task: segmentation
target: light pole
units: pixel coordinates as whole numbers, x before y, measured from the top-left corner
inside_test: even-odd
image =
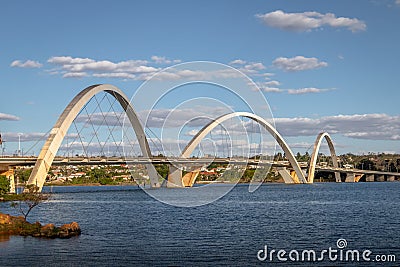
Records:
[[[22,133],[18,133],[18,156],[21,156],[21,143],[20,145],[21,139],[21,135],[24,135]]]
[[[67,143],[66,145],[67,155],[67,159],[69,156],[69,148],[68,135],[65,136],[66,142]]]

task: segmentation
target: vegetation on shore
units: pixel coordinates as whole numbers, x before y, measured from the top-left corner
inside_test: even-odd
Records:
[[[10,190],[10,185],[9,181],[6,176],[2,175],[0,175],[0,196],[1,196],[8,193]]]
[[[49,224],[42,226],[39,222],[33,223],[28,223],[27,218],[31,211],[40,204],[49,199],[50,195],[40,192],[38,187],[34,185],[30,185],[26,187],[26,191],[20,194],[9,194],[9,182],[6,177],[0,176],[0,201],[7,201],[11,202],[10,206],[14,207],[23,216],[12,216],[8,214],[0,213],[0,235],[15,235],[39,237],[54,238],[68,238],[82,234],[78,223],[74,222],[57,227],[53,224]]]
[[[43,202],[48,200],[50,198],[50,194],[48,194],[40,192],[38,187],[34,185],[27,185],[23,193],[19,195],[19,199],[15,200],[10,205],[20,212],[23,216],[25,220],[33,208],[34,208]]]
[[[57,227],[53,224],[48,224],[43,226],[38,222],[34,223],[30,223],[22,216],[13,216],[6,214],[0,213],[0,235],[12,235],[31,236],[35,237],[56,238],[69,238],[73,236],[77,236],[81,234],[81,230],[79,224],[75,222],[69,224],[65,224],[60,227]]]
[[[125,164],[105,166],[57,166],[50,169],[47,179],[46,185],[131,185],[144,184],[148,183],[148,177],[145,176],[146,171],[144,166],[139,165],[129,169]],[[235,170],[229,169],[227,164],[212,163],[206,170],[201,172],[195,181],[203,183],[212,182],[231,182],[248,183],[255,179],[260,182],[268,183],[273,182],[284,182],[277,169],[273,168],[267,173],[264,171],[258,171],[258,167],[253,168],[249,165],[245,170],[239,168]],[[396,172],[400,172],[400,154],[372,153],[357,155],[349,153],[338,156],[340,167],[347,168],[354,168],[366,170]],[[21,185],[27,181],[31,172],[30,168],[18,168],[15,172],[18,181]],[[334,182],[335,178],[333,174],[328,172],[316,172],[315,181]],[[161,177],[167,178],[169,173],[169,164],[159,164],[154,166]],[[319,153],[317,164],[332,166],[332,157]],[[307,151],[303,154],[297,152],[296,159],[301,163],[306,163],[310,161],[311,156]],[[8,190],[6,184],[7,182],[5,177],[0,177],[0,195]],[[275,161],[288,161],[284,153],[278,152],[273,157]],[[253,159],[259,159],[261,156],[254,156]],[[8,199],[13,197],[4,196],[3,199]],[[182,175],[186,175],[185,170]]]

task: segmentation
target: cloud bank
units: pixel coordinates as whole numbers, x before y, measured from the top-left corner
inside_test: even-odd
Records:
[[[43,66],[42,64],[36,61],[31,60],[27,60],[24,62],[23,62],[19,60],[14,60],[10,65],[11,67],[28,68],[39,68]]]
[[[342,115],[321,117],[317,119],[309,118],[275,118],[276,127],[283,136],[316,136],[320,131],[325,131],[331,134],[341,134],[349,138],[371,140],[400,140],[400,116],[392,116],[385,114],[357,114],[353,115]]]
[[[321,61],[315,57],[307,58],[303,56],[297,56],[292,58],[280,57],[278,58],[273,61],[273,66],[288,72],[295,72],[307,70],[316,69],[329,66],[328,65],[328,63]]]
[[[362,21],[355,18],[338,17],[337,18],[335,14],[331,13],[322,14],[317,12],[287,13],[281,10],[277,10],[269,13],[264,14],[260,14],[254,15],[259,19],[265,24],[270,27],[279,29],[287,31],[300,32],[309,31],[319,29],[326,27],[339,28],[344,28],[353,32],[366,31],[366,24]]]
[[[20,118],[14,115],[2,113],[0,113],[0,121],[19,121],[20,119]]]

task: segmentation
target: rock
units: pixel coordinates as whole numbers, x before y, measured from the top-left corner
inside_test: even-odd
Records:
[[[41,226],[40,232],[40,236],[45,237],[50,237],[48,238],[56,237],[57,233],[57,230],[54,224],[47,224],[42,227]]]
[[[79,225],[77,222],[73,222],[71,223],[62,225],[59,229],[59,237],[62,238],[67,238],[72,236],[76,236],[81,234],[81,230]]]
[[[0,224],[9,224],[11,220],[11,216],[7,214],[4,214],[0,213]]]
[[[69,224],[62,225],[61,227],[57,227],[53,224],[47,224],[43,226],[38,222],[32,224],[26,221],[23,216],[16,217],[5,214],[0,213],[0,234],[9,234],[25,236],[41,237],[50,238],[69,238],[73,236],[77,236],[81,234],[81,230],[79,225],[76,221]]]
[[[40,231],[42,227],[42,225],[38,222],[31,224],[25,221],[25,222],[20,225],[21,227],[19,233],[19,235],[26,236],[30,236],[39,237],[40,235]]]

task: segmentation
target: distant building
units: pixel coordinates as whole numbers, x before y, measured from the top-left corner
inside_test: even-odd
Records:
[[[346,169],[352,169],[355,167],[351,164],[345,164],[342,166]]]

